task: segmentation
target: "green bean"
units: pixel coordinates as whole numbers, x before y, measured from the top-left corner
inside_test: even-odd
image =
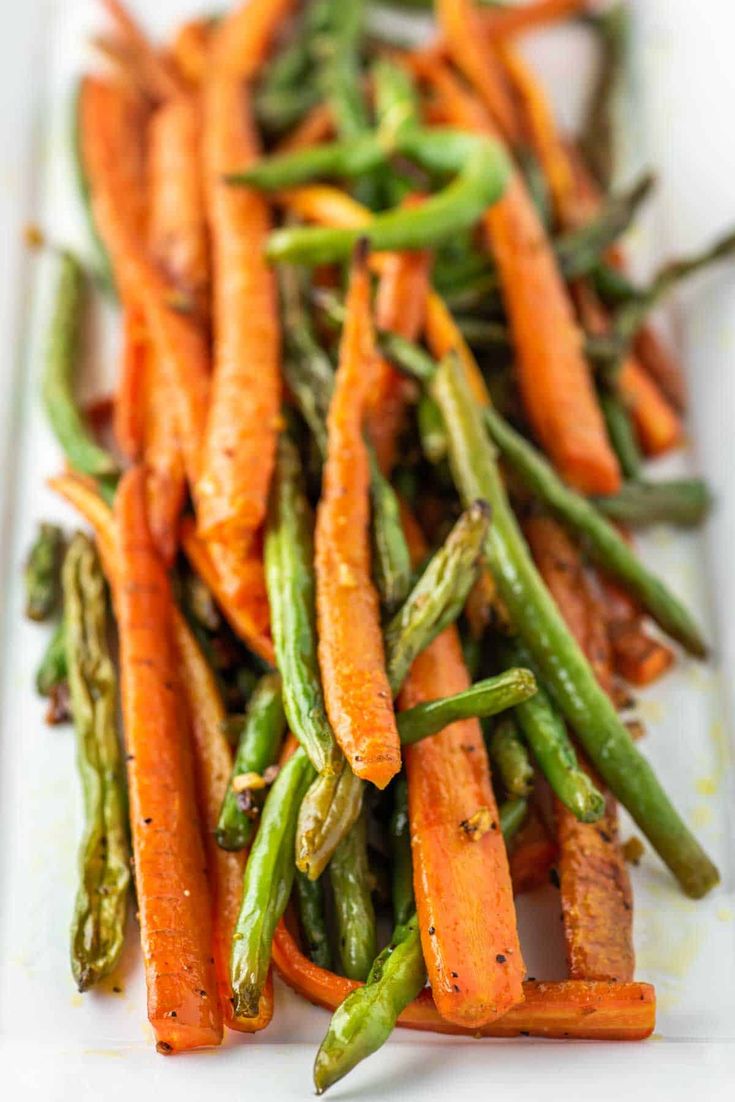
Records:
[[[307,22],[314,59],[319,67],[319,83],[322,94],[330,105],[338,134],[344,138],[351,138],[367,130],[370,122],[362,89],[362,76],[359,60],[360,43],[364,22],[364,0],[318,0],[307,14]]]
[[[66,633],[65,622],[63,618],[57,625],[42,658],[36,673],[35,682],[38,693],[43,696],[50,696],[53,690],[67,680],[68,671],[66,655]]]
[[[498,774],[509,797],[523,798],[529,795],[533,787],[533,768],[529,760],[527,748],[520,735],[513,716],[503,716],[494,726],[488,740],[488,751],[493,768]]]
[[[634,481],[625,482],[617,495],[592,499],[596,507],[612,520],[635,527],[643,527],[659,523],[668,523],[684,527],[697,526],[705,519],[713,502],[706,483],[697,478],[656,482]]]
[[[526,799],[517,798],[504,802],[499,809],[500,828],[507,845],[523,825],[528,813],[528,803]]]
[[[493,520],[486,543],[489,565],[513,625],[521,636],[558,704],[605,783],[630,813],[688,894],[697,898],[707,893],[720,879],[716,869],[671,804],[646,760],[642,757],[562,619],[556,605],[537,572],[507,500],[492,447],[484,429],[481,413],[472,399],[460,365],[453,355],[441,363],[431,390],[442,411],[450,442],[450,458],[455,479],[466,503],[482,497],[493,507]]]
[[[372,67],[372,79],[378,128],[380,132],[388,135],[398,133],[408,125],[417,127],[420,123],[420,105],[414,84],[410,75],[406,69],[385,57],[379,57]]]
[[[489,717],[525,701],[536,692],[536,680],[530,670],[521,668],[507,669],[501,674],[475,683],[468,689],[451,696],[441,698],[417,705],[398,714],[398,729],[402,745],[412,745],[442,730],[451,724],[464,719]],[[527,795],[527,789],[512,794]]]
[[[275,673],[265,675],[258,684],[251,697],[234,760],[230,781],[223,801],[215,834],[216,841],[222,849],[234,851],[242,850],[251,842],[255,829],[255,820],[251,815],[259,812],[256,804],[244,811],[241,805],[246,792],[236,792],[236,778],[252,773],[261,776],[276,761],[286,725],[282,695],[281,677]]]
[[[294,844],[298,811],[302,798],[316,774],[304,750],[300,747],[281,770],[268,795],[245,870],[242,903],[234,934],[230,970],[234,1010],[237,1017],[256,1018],[271,957],[271,946],[277,924],[284,912],[291,894],[294,876]]]
[[[317,1094],[321,1094],[384,1044],[393,1030],[400,1014],[425,986],[426,974],[417,919],[415,912],[406,925],[397,929],[390,944],[377,959],[371,971],[367,984],[353,991],[335,1012],[316,1058],[314,1069],[314,1082]]]
[[[325,911],[324,888],[321,879],[313,881],[298,870],[295,875],[295,891],[303,937],[310,959],[321,968],[332,970],[332,956],[326,922]]]
[[[617,456],[623,473],[626,478],[637,478],[641,472],[643,461],[631,416],[620,395],[614,391],[603,389],[599,394],[600,405],[602,409],[610,441]]]
[[[61,570],[64,548],[64,538],[62,530],[58,526],[42,522],[25,566],[24,576],[26,595],[26,616],[34,621],[41,622],[48,619],[59,606],[61,594]]]
[[[394,694],[398,692],[415,658],[429,643],[458,617],[475,580],[490,521],[490,512],[485,502],[477,501],[471,504],[457,522],[443,545],[434,555],[403,605],[387,626],[384,633],[388,675]]]
[[[412,568],[401,520],[398,498],[388,479],[382,474],[373,450],[370,450],[373,548],[374,546],[373,567],[377,586],[384,609],[389,613],[393,613],[407,597],[412,582]]]
[[[629,227],[635,214],[642,203],[650,195],[656,179],[647,172],[626,191],[609,197],[602,205],[598,214],[589,222],[556,238],[554,246],[560,267],[566,279],[571,280],[590,273],[594,269],[606,252]]]
[[[638,288],[624,272],[602,261],[595,266],[591,274],[591,278],[596,292],[608,306],[616,307],[635,298],[638,293]]]
[[[575,750],[569,738],[564,720],[543,685],[539,685],[535,699],[525,701],[515,709],[514,715],[542,773],[561,802],[582,822],[595,822],[601,818],[605,810],[604,797],[593,783],[587,773],[579,767]],[[508,641],[499,648],[502,661],[532,663],[531,655],[521,641]]]
[[[602,61],[589,103],[583,125],[581,143],[582,152],[594,175],[602,187],[607,190],[614,175],[615,163],[615,130],[613,114],[613,100],[628,51],[630,20],[627,4],[617,3],[595,18],[592,22],[598,32],[602,54]]]
[[[367,238],[373,248],[380,251],[431,247],[477,222],[486,209],[501,196],[508,176],[508,161],[500,146],[492,140],[449,128],[424,128],[408,126],[389,136],[376,133],[295,153],[267,158],[248,170],[228,176],[228,182],[271,190],[301,184],[323,175],[358,176],[387,164],[392,156],[399,155],[415,161],[431,172],[455,173],[454,180],[418,207],[393,209],[376,215],[369,225],[359,228],[288,228],[275,231],[270,237],[266,252],[271,260],[311,264],[327,263],[348,258],[359,238]]]
[[[317,772],[337,774],[342,770],[344,758],[337,744],[326,713],[317,653],[315,580],[314,574],[313,517],[303,486],[298,451],[286,432],[280,436],[265,535],[265,570],[271,617],[271,625],[278,667],[283,679],[283,706],[291,730],[305,749]]]
[[[321,96],[317,89],[307,85],[296,88],[283,88],[276,90],[260,90],[255,97],[255,108],[257,120],[262,129],[272,134],[279,135],[296,125],[307,113],[321,102]]]
[[[116,296],[116,288],[113,270],[109,255],[97,229],[92,207],[90,187],[83,156],[81,134],[81,114],[80,110],[83,81],[79,80],[73,99],[72,152],[77,190],[82,202],[88,231],[93,250],[93,256],[91,266],[94,280],[103,291],[112,297]]]
[[[403,774],[396,779],[393,788],[394,805],[390,821],[391,858],[392,856],[391,879],[394,926],[398,927],[407,923],[415,909],[415,900],[413,886],[407,780]]]
[[[339,844],[352,827],[359,816],[362,806],[364,784],[346,764],[339,777],[324,775],[316,778],[304,798],[299,812],[295,848],[297,868],[312,879],[317,879],[327,866]]]
[[[117,468],[110,455],[97,445],[77,406],[74,396],[74,375],[78,361],[84,288],[83,272],[76,260],[69,252],[60,254],[60,269],[52,321],[49,332],[42,386],[44,406],[52,428],[72,467],[85,474],[95,477],[114,474]]]
[[[624,584],[656,621],[663,630],[697,656],[705,656],[706,648],[699,629],[688,612],[666,586],[649,572],[611,524],[589,501],[563,483],[553,469],[534,447],[512,428],[496,410],[486,409],[484,413],[486,425],[494,442],[499,448],[503,456],[533,492],[576,533],[583,537],[589,555]]]
[[[80,991],[85,991],[114,969],[122,953],[130,879],[130,855],[127,828],[127,811],[122,758],[117,730],[117,680],[107,641],[108,617],[106,582],[93,544],[85,535],[77,534],[70,545],[63,568],[67,667],[77,747],[77,762],[83,790],[85,824],[79,854],[79,882],[72,925],[71,954],[72,971]]]
[[[376,955],[376,920],[371,896],[369,867],[367,849],[367,825],[364,810],[349,832],[339,844],[329,865],[329,874],[333,890],[339,949],[343,974],[351,979],[365,981]]]
[[[423,453],[430,462],[435,465],[441,463],[446,457],[448,448],[446,434],[440,412],[436,404],[428,393],[423,392],[420,398],[417,410],[417,424]]]

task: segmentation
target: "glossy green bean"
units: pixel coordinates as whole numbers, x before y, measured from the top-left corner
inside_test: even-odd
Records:
[[[398,714],[398,729],[402,745],[412,745],[442,730],[451,724],[469,718],[485,718],[514,707],[534,695],[537,688],[535,676],[528,669],[514,668],[474,684],[468,689],[459,693],[417,705]],[[527,790],[512,793],[524,796]]]
[[[546,459],[492,408],[484,411],[485,423],[492,439],[506,460],[534,493],[576,533],[583,538],[590,557],[619,579],[664,630],[696,656],[705,656],[706,646],[698,627],[689,613],[671,591],[644,566],[614,527],[588,500],[563,483]]]
[[[297,869],[294,883],[296,900],[305,947],[312,962],[322,968],[331,970],[333,965],[331,948],[328,934],[325,911],[324,887],[321,879],[311,880]]]
[[[345,759],[338,746],[326,713],[317,653],[316,610],[313,533],[313,515],[303,486],[300,461],[297,449],[287,433],[282,433],[278,445],[277,457],[267,519],[264,550],[266,582],[270,607],[271,627],[278,666],[282,679],[283,706],[291,730],[304,748],[318,773],[339,774]]]
[[[61,596],[61,570],[64,548],[64,534],[58,526],[47,523],[42,523],[27,559],[24,574],[26,601],[25,613],[28,618],[38,622],[46,620],[58,609]]]
[[[299,747],[281,770],[268,795],[245,870],[242,902],[234,934],[230,970],[234,1011],[238,1017],[252,1018],[258,1016],[260,999],[268,972],[273,936],[290,898],[295,871],[293,855],[298,811],[302,798],[316,774],[304,750]]]
[[[718,881],[719,873],[667,798],[648,762],[642,757],[569,631],[535,567],[506,497],[492,446],[484,428],[481,413],[472,399],[462,369],[453,355],[441,363],[431,389],[442,411],[450,442],[450,462],[462,497],[467,503],[483,498],[493,506],[493,520],[486,543],[489,565],[509,615],[555,699],[605,783],[634,818],[686,892],[695,898],[705,895]]]
[[[77,405],[74,393],[74,377],[78,363],[84,293],[84,276],[77,260],[67,251],[59,256],[59,273],[52,319],[48,335],[42,383],[42,392],[45,410],[52,428],[72,467],[82,473],[94,477],[110,475],[116,473],[116,466],[111,456],[97,445]]]
[[[117,730],[117,680],[107,641],[108,609],[106,582],[93,544],[85,535],[77,534],[71,542],[63,567],[66,655],[72,712],[77,743],[77,762],[83,790],[85,823],[79,853],[79,880],[71,932],[71,960],[73,974],[80,991],[86,991],[115,968],[123,949],[130,876],[130,852],[127,828],[127,807],[123,764]]]
[[[501,831],[506,843],[510,842],[520,829],[525,821],[528,813],[528,803],[526,799],[517,798],[504,802],[499,809],[499,815]]]
[[[315,779],[304,798],[299,811],[295,848],[296,867],[312,879],[317,879],[326,868],[337,847],[359,817],[363,802],[364,784],[346,764],[339,776],[322,775]]]
[[[592,499],[599,510],[612,520],[635,527],[643,527],[660,523],[667,523],[683,527],[693,527],[699,525],[706,517],[711,507],[712,499],[706,483],[698,478],[654,482],[636,481],[625,482],[618,494]]]
[[[415,910],[408,802],[408,790],[406,777],[402,775],[395,780],[393,788],[393,808],[389,826],[392,858],[391,873],[391,889],[394,926],[399,927],[407,923]]]
[[[519,798],[528,796],[532,790],[534,773],[529,758],[527,748],[520,735],[513,716],[503,716],[494,726],[487,741],[489,754],[494,773],[498,775],[508,796]]]
[[[394,613],[406,598],[411,587],[412,575],[411,561],[402,526],[398,498],[388,479],[382,473],[374,453],[370,448],[371,492],[372,507],[373,567],[376,583],[383,607],[387,613]]]
[[[364,811],[337,848],[329,865],[329,875],[333,890],[339,951],[343,974],[351,979],[365,981],[375,958],[377,937],[375,913],[372,901],[367,846],[367,826]]]
[[[422,452],[431,463],[436,465],[446,458],[448,446],[446,434],[440,412],[436,404],[428,393],[423,392],[420,398],[417,410],[417,425],[421,442]]]
[[[630,480],[639,477],[643,464],[643,460],[635,430],[630,414],[619,394],[611,390],[602,390],[599,394],[600,405],[602,409],[610,441],[617,456],[624,476]]]
[[[246,848],[253,837],[259,807],[256,803],[245,811],[242,806],[244,792],[236,792],[236,778],[251,773],[261,776],[277,760],[286,725],[282,695],[282,682],[279,674],[267,674],[260,680],[251,697],[235,756],[229,784],[223,801],[215,834],[218,845],[225,850],[237,851]]]

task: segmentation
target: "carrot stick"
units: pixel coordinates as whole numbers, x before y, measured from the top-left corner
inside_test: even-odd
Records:
[[[610,633],[613,660],[616,672],[629,683],[639,687],[647,686],[662,676],[674,664],[674,655],[671,649],[647,633],[640,618],[611,628]]]
[[[192,483],[198,474],[200,446],[208,402],[209,369],[207,348],[200,330],[176,310],[171,287],[148,258],[141,211],[144,207],[136,184],[135,153],[130,149],[132,133],[136,138],[143,119],[136,123],[130,119],[130,96],[122,89],[94,78],[85,78],[80,95],[80,122],[83,158],[90,186],[92,206],[97,227],[111,258],[123,301],[137,303],[144,314],[146,330],[156,350],[158,361],[169,380],[170,392],[174,397],[178,432],[188,478]]]
[[[531,2],[511,5],[480,13],[484,29],[492,41],[504,39],[561,21],[588,7],[589,0],[531,0]]]
[[[532,806],[527,820],[511,843],[509,863],[514,895],[528,893],[548,884],[550,871],[558,857],[558,846],[550,834],[538,811]]]
[[[173,621],[174,638],[181,671],[181,683],[187,704],[192,733],[201,813],[205,831],[208,870],[213,899],[214,952],[221,1002],[227,1027],[244,1032],[257,1032],[269,1024],[273,1011],[272,980],[270,976],[261,1001],[260,1013],[257,1018],[239,1019],[233,1014],[229,967],[232,939],[241,901],[245,858],[243,853],[227,852],[216,844],[215,833],[221,807],[229,785],[232,766],[232,753],[224,731],[225,712],[214,677],[181,613],[175,610]]]
[[[511,146],[518,144],[520,131],[516,108],[505,78],[492,51],[483,39],[483,24],[473,3],[469,0],[437,0],[436,7],[437,18],[451,57],[466,78],[476,89],[479,97],[497,126]]]
[[[560,473],[575,487],[587,493],[613,493],[619,488],[621,477],[618,463],[609,443],[567,290],[532,202],[519,176],[514,174],[502,199],[487,211],[483,225],[500,274],[501,288],[513,335],[521,395],[533,429]],[[476,114],[471,116],[461,89],[444,69],[440,87],[443,92],[454,86],[451,103],[456,125],[479,124]],[[443,68],[434,64],[428,75]]]
[[[264,520],[279,428],[281,391],[278,304],[274,275],[265,258],[265,245],[270,228],[269,207],[261,194],[251,189],[229,187],[222,176],[234,168],[247,166],[258,157],[259,148],[252,116],[251,93],[242,81],[253,74],[252,63],[261,59],[279,17],[288,6],[283,0],[257,0],[237,9],[217,28],[203,90],[204,114],[204,153],[206,201],[213,256],[214,371],[210,406],[202,452],[202,469],[195,493],[199,531],[203,537],[245,546]]]
[[[500,831],[498,811],[492,788],[489,764],[479,721],[469,720],[454,724],[427,741],[405,748],[415,895],[423,951],[434,1001],[441,1016],[454,1024],[477,1028],[493,1021],[523,999],[524,966],[519,943],[506,848]],[[471,685],[455,626],[448,628],[415,660],[400,697],[400,707],[405,709],[439,697],[463,691]],[[426,551],[422,535],[410,516],[404,512],[406,533],[413,560],[419,562]]]
[[[165,564],[172,565],[178,549],[180,516],[186,500],[186,475],[179,440],[175,404],[172,400],[167,376],[162,369],[155,349],[149,344],[146,360],[145,411],[145,437],[144,450],[146,473],[146,505],[150,531],[154,544]]]
[[[198,101],[195,95],[187,94],[168,101],[154,112],[148,130],[149,215],[148,238],[151,254],[171,284],[181,296],[180,309],[192,311],[198,318],[206,319],[208,314],[209,284],[208,247],[202,183],[200,177],[200,155],[201,125]]]
[[[224,579],[220,570],[223,555],[227,554],[220,545],[204,543],[198,535],[194,524],[190,518],[185,518],[181,527],[181,543],[192,567],[210,589],[231,626],[235,632],[249,648],[271,665],[275,665],[275,656],[269,630],[267,598],[263,574],[262,561],[243,558],[238,568],[228,570],[229,563],[224,567],[229,573]],[[214,547],[219,547],[220,563],[216,564],[211,555]]]
[[[626,981],[633,978],[635,961],[632,937],[632,896],[628,872],[618,838],[617,805],[608,794],[605,813],[599,823],[581,824],[557,799],[555,809],[560,855],[559,869],[562,908],[570,976],[574,979],[603,979]],[[581,565],[577,551],[556,521],[547,520],[542,531],[536,530],[532,547],[540,573],[555,598],[570,630],[591,661],[594,656],[589,637],[575,607],[580,593],[588,600],[581,585]],[[605,672],[603,685],[609,682],[609,667]],[[590,614],[594,615],[596,605],[590,604]]]
[[[143,451],[145,430],[145,403],[144,396],[146,365],[146,339],[144,322],[138,307],[129,307],[123,313],[123,343],[120,372],[114,408],[113,431],[118,446],[127,459],[134,460],[139,459]]]
[[[642,368],[634,356],[629,356],[623,365],[618,378],[618,385],[621,396],[629,409],[645,454],[652,456],[658,456],[672,449],[683,440],[683,426],[675,411],[667,401],[652,379]]]
[[[212,19],[192,19],[179,27],[169,49],[171,61],[181,79],[193,87],[198,87],[202,82],[205,74],[213,26]]]
[[[529,981],[523,984],[524,1000],[499,1019],[479,1028],[464,1028],[442,1019],[434,1005],[430,991],[425,990],[399,1015],[398,1024],[409,1029],[447,1034],[495,1037],[510,1037],[527,1034],[540,1037],[609,1040],[643,1040],[651,1034],[655,1026],[655,991],[651,985],[640,983],[600,983],[573,981],[550,983]],[[311,1002],[334,1011],[351,992],[361,986],[358,982],[339,976],[316,965],[302,953],[282,920],[276,931],[273,946],[274,961],[285,982]]]
[[[132,53],[140,59],[140,65],[145,74],[147,84],[156,98],[163,100],[177,94],[181,89],[179,82],[171,68],[154,48],[143,31],[124,6],[119,0],[100,0],[115,23],[122,38],[129,46]]]
[[[372,582],[369,530],[369,462],[363,435],[363,423],[368,395],[375,383],[377,361],[370,307],[370,278],[365,254],[358,245],[352,272],[337,374],[328,419],[328,442],[315,538],[319,655],[327,712],[336,737],[354,773],[383,789],[400,768],[401,756],[391,692],[385,667],[378,595]]]
[[[221,1043],[222,1023],[212,958],[211,902],[206,878],[204,849],[196,815],[191,750],[183,736],[177,696],[178,673],[172,635],[173,601],[166,573],[154,550],[147,525],[145,506],[145,475],[142,467],[133,468],[123,477],[116,494],[115,513],[119,573],[116,597],[122,679],[121,697],[127,749],[130,809],[140,924],[148,993],[148,1016],[155,1031],[158,1051],[166,1053]]]

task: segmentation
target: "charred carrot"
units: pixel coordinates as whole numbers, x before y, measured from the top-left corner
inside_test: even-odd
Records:
[[[153,547],[146,521],[144,469],[137,466],[124,475],[116,497],[118,583],[116,589],[116,607],[120,637],[123,712],[127,751],[131,819],[139,912],[148,994],[148,1015],[156,1035],[158,1052],[166,1053],[221,1043],[222,1022],[212,958],[211,904],[205,871],[205,856],[197,817],[190,747],[186,743],[177,697],[178,673],[173,640],[173,602],[166,573]]]
[[[251,94],[243,81],[252,75],[252,62],[261,58],[280,16],[289,5],[282,0],[257,0],[234,10],[219,26],[214,37],[203,92],[206,208],[212,247],[214,360],[211,400],[202,450],[201,473],[195,492],[199,533],[206,538],[245,547],[264,520],[279,428],[281,390],[278,309],[274,275],[265,260],[264,249],[271,225],[267,201],[253,189],[231,189],[222,177],[235,166],[252,164],[259,152],[251,107]]]
[[[620,1040],[641,1040],[651,1035],[655,1025],[655,990],[650,984],[567,981],[552,983],[529,981],[523,985],[524,1000],[499,1019],[479,1028],[463,1028],[447,1021],[440,1016],[427,989],[399,1017],[398,1024],[410,1029],[460,1035],[464,1034],[494,1037],[511,1037],[526,1034],[544,1037]],[[334,1011],[359,984],[321,968],[304,956],[283,920],[277,928],[274,941],[274,960],[283,980],[311,1002]]]
[[[370,279],[364,250],[359,247],[354,261],[334,393],[328,417],[328,443],[316,529],[316,561],[319,656],[328,716],[336,737],[354,773],[383,788],[400,768],[400,745],[385,666],[378,599],[370,574],[369,513],[369,460],[363,437],[363,422],[367,398],[376,375],[377,364],[370,308]]]

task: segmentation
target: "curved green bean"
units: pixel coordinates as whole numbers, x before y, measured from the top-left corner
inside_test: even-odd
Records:
[[[271,673],[261,678],[251,697],[235,756],[230,780],[220,813],[215,835],[218,845],[225,850],[236,851],[244,849],[250,842],[255,830],[255,820],[241,807],[243,794],[235,791],[236,778],[251,773],[260,776],[277,760],[279,750],[286,728],[286,721],[282,696],[282,682],[279,674]]]
[[[523,702],[533,695],[537,689],[536,679],[529,669],[518,668],[507,670],[496,676],[475,683],[468,689],[457,694],[420,704],[399,713],[397,717],[399,733],[402,745],[412,745],[442,730],[451,724],[464,719],[489,717]],[[528,790],[512,793],[518,795],[526,795]]]
[[[342,770],[344,758],[337,744],[326,714],[317,654],[315,580],[314,575],[313,516],[303,487],[299,455],[288,434],[283,433],[279,439],[276,464],[266,527],[264,555],[266,580],[271,616],[271,625],[278,667],[282,677],[283,705],[290,728],[306,751],[317,772],[337,774]]]
[[[52,428],[72,467],[82,473],[96,477],[116,474],[116,464],[108,453],[98,446],[76,403],[74,395],[74,377],[78,361],[84,289],[84,279],[81,267],[69,252],[60,253],[60,268],[52,320],[49,331],[42,383],[42,392],[45,410]]]
[[[488,751],[493,768],[498,774],[509,797],[523,798],[529,795],[533,787],[533,768],[530,762],[527,749],[522,739],[512,716],[503,716],[495,725],[488,739]]]
[[[84,794],[85,825],[79,853],[79,882],[72,925],[71,952],[72,971],[80,991],[86,991],[115,968],[123,948],[130,874],[130,853],[127,829],[127,807],[123,766],[117,730],[117,680],[107,641],[108,615],[106,583],[94,545],[85,535],[77,534],[70,545],[63,568],[66,653],[71,703],[77,746],[77,761]]]
[[[688,894],[696,898],[705,895],[718,881],[719,873],[673,807],[647,761],[642,757],[561,617],[555,603],[538,574],[509,505],[480,411],[472,399],[461,367],[453,355],[441,363],[431,389],[442,411],[449,437],[451,466],[462,497],[468,503],[480,497],[492,503],[493,521],[486,543],[488,561],[511,620],[526,644],[545,681],[592,762],[611,791],[628,810]]]
[[[362,981],[366,980],[376,955],[377,936],[375,914],[371,895],[370,874],[367,850],[367,826],[364,811],[337,848],[329,865],[329,875],[333,890],[339,950],[343,974],[349,978]]]

